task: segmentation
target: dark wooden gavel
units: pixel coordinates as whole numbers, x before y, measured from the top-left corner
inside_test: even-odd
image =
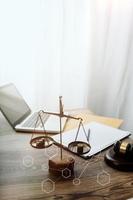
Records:
[[[132,160],[133,162],[133,144],[125,141],[117,141],[114,145],[114,151],[118,157],[119,156],[126,158],[124,159]]]

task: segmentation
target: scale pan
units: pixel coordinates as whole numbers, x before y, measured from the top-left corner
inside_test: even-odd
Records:
[[[54,141],[51,137],[47,136],[40,136],[36,137],[32,139],[31,139],[30,143],[33,148],[42,149],[46,148],[52,145]]]
[[[91,148],[90,144],[85,142],[79,141],[74,141],[70,143],[69,142],[68,149],[74,153],[78,154],[79,155],[85,154],[89,152]]]

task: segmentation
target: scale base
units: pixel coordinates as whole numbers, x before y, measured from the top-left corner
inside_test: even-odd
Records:
[[[49,172],[54,175],[58,176],[62,176],[61,177],[66,179],[72,177],[74,174],[74,165],[75,161],[74,159],[70,157],[66,157],[61,159],[60,157],[55,157],[49,160]]]

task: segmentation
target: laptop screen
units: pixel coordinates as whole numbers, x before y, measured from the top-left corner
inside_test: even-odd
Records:
[[[28,116],[31,111],[29,107],[26,103],[23,98],[17,90],[13,83],[6,85],[2,87],[0,87],[0,109],[9,122],[13,127],[17,124],[21,122],[26,116]]]

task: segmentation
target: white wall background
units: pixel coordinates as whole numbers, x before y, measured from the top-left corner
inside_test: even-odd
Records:
[[[0,83],[2,84],[8,82],[14,82],[32,107],[46,107],[49,109],[57,109],[58,105],[58,96],[63,95],[65,104],[67,108],[72,108],[83,107],[87,105],[86,92],[88,87],[87,78],[89,75],[88,71],[89,51],[89,17],[88,6],[89,2],[85,1],[82,2],[78,0],[74,1],[50,0],[0,0]]]
[[[64,103],[66,108],[76,108],[80,107],[89,108],[98,114],[103,115],[123,118],[125,121],[124,127],[133,130],[133,108],[132,104],[133,90],[133,82],[132,78],[133,70],[133,16],[133,0],[39,0],[0,0],[0,85],[10,82],[14,82],[24,97],[32,108],[44,108],[58,110],[58,96],[63,94]]]
[[[94,25],[92,29],[93,43],[93,48],[91,52],[91,67],[91,79],[90,79],[88,104],[96,113],[101,114],[106,116],[117,117],[124,119],[124,125],[123,127],[133,131],[133,106],[132,102],[133,96],[133,81],[132,77],[133,71],[133,0],[111,0],[107,1],[103,0],[96,1],[94,1],[92,12],[93,23]]]

